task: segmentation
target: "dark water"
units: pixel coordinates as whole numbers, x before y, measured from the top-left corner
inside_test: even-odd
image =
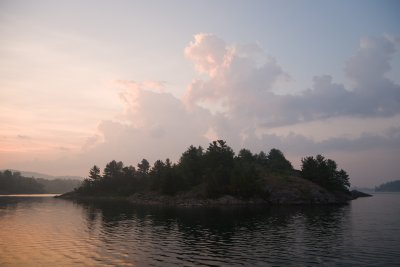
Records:
[[[47,197],[0,197],[0,266],[184,266],[218,265],[229,266],[311,266],[316,265],[339,266],[400,266],[400,194],[378,194],[373,197],[359,199],[345,206],[303,207],[282,207],[266,209],[252,208],[221,208],[207,209],[136,207],[120,202],[79,203]]]

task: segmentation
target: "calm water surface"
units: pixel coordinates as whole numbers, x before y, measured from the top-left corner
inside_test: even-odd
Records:
[[[322,265],[335,266],[400,266],[400,194],[377,194],[371,198],[361,198],[346,206],[302,207],[281,207],[265,209],[255,208],[216,208],[210,209],[137,207],[121,202],[111,202],[81,203],[48,197],[0,197],[0,266],[184,266],[213,266],[217,265],[230,266],[302,266]]]

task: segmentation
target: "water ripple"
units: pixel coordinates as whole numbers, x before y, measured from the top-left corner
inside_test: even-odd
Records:
[[[93,266],[272,266],[299,266],[332,265],[338,266],[396,265],[400,256],[400,205],[392,206],[385,205],[385,197],[393,203],[393,197],[400,204],[400,195],[383,195],[368,199],[357,200],[348,206],[336,207],[285,207],[266,209],[193,209],[149,208],[129,206],[125,203],[75,203],[59,199],[47,198],[0,198],[0,266],[26,266],[41,265],[74,266],[78,265]]]

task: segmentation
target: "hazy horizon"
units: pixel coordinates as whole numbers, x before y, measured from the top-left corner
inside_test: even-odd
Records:
[[[135,166],[143,157],[152,162],[169,157],[174,163],[189,145],[208,147],[209,141],[222,138],[237,152],[244,147],[256,153],[278,147],[297,169],[302,157],[320,154],[333,159],[349,173],[352,186],[371,187],[400,178],[400,22],[398,1],[198,1],[38,1],[0,1],[0,169],[13,169],[57,175],[72,175],[85,176],[94,164],[104,168],[105,164],[114,159]]]

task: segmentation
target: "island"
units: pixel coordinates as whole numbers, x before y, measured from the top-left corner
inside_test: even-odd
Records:
[[[172,163],[169,159],[155,161],[152,167],[145,158],[136,166],[124,166],[123,162],[113,160],[106,165],[102,174],[99,167],[95,165],[90,169],[89,174],[80,187],[71,192],[59,196],[60,198],[77,199],[125,199],[135,204],[146,205],[208,206],[217,205],[245,205],[249,204],[272,205],[315,204],[342,204],[362,195],[349,191],[350,182],[348,174],[343,170],[337,168],[336,162],[321,155],[304,157],[301,161],[301,170],[296,170],[279,149],[271,149],[268,154],[262,151],[254,155],[249,149],[241,149],[237,155],[222,139],[210,143],[206,151],[201,147],[190,146],[181,156],[177,163]]]

